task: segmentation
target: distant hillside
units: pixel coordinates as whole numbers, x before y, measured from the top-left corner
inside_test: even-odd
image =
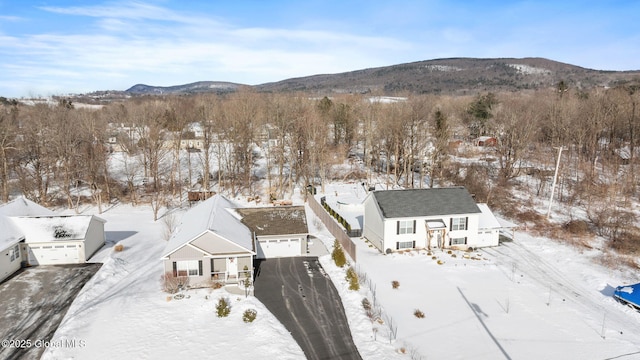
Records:
[[[631,81],[640,82],[640,71],[608,71],[588,69],[542,58],[507,58],[489,59],[467,58],[448,58],[422,61],[335,74],[326,74],[295,78],[253,86],[259,92],[288,92],[301,91],[319,94],[346,93],[371,93],[387,95],[403,93],[462,94],[474,94],[480,92],[516,91],[554,87],[562,80],[571,88],[589,89],[595,87],[610,87]],[[100,91],[74,97],[88,103],[96,103],[135,96],[165,95],[205,93],[226,93],[236,91],[239,87],[250,86],[229,82],[202,81],[189,84],[164,87],[138,84],[124,91]]]
[[[420,93],[453,94],[475,93],[481,91],[513,91],[553,87],[560,81],[564,81],[569,87],[588,88],[599,86],[613,86],[617,83],[640,79],[640,71],[604,71],[588,69],[542,58],[527,58],[519,59],[511,58],[489,59],[461,58],[448,58],[423,61],[336,74],[320,75],[289,79],[277,82],[258,85],[260,91],[306,91],[322,93],[365,93],[372,92],[390,94],[401,92]]]
[[[133,95],[158,95],[181,94],[208,93],[223,93],[236,91],[240,87],[245,85],[227,82],[205,81],[198,82],[182,85],[164,87],[158,86],[151,86],[143,84],[137,84],[126,90],[123,92]]]

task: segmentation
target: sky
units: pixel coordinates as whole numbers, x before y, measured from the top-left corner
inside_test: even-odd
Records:
[[[0,97],[38,97],[105,90],[125,90],[138,83],[157,86],[179,85],[199,81],[225,81],[253,85],[311,75],[343,72],[439,58],[460,57],[496,58],[501,57],[541,57],[598,70],[640,70],[640,1],[608,1],[546,0],[536,1],[430,0],[400,1],[276,0],[226,1],[188,0],[92,1],[70,0],[0,0]]]

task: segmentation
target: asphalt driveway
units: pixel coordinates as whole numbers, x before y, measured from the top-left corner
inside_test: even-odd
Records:
[[[263,260],[257,264],[257,271],[255,281],[255,295],[274,315],[287,329],[300,346],[308,359],[361,359],[353,341],[340,298],[332,282],[325,274],[316,257],[293,257]]]
[[[77,294],[84,285],[96,272],[102,264],[79,264],[77,265],[62,265],[38,266],[24,269],[19,273],[1,283],[0,288],[0,315],[0,338],[3,342],[0,352],[0,359],[39,359]]]

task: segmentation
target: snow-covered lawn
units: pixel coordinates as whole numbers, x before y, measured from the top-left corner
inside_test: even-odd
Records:
[[[493,249],[472,253],[470,258],[464,258],[462,252],[450,254],[437,250],[430,256],[424,251],[381,256],[375,250],[358,252],[359,268],[372,280],[377,300],[397,326],[397,342],[415,350],[426,358],[441,359],[565,359],[569,358],[592,359],[605,359],[640,351],[640,315],[615,302],[605,291],[620,282],[621,278],[583,259],[573,250],[551,242],[521,235],[516,242]],[[420,320],[413,315],[415,308],[423,311],[426,317]],[[390,283],[395,280],[401,285],[394,290]],[[533,252],[526,248],[531,242],[535,243]],[[444,263],[438,264],[433,255]]]
[[[222,359],[247,359],[261,356],[265,358],[292,359],[304,358],[302,351],[284,327],[253,297],[232,295],[221,289],[209,289],[191,290],[185,293],[189,298],[167,301],[167,294],[162,292],[160,280],[162,269],[160,258],[166,244],[162,236],[162,221],[153,222],[151,208],[121,205],[99,215],[106,220],[107,241],[116,240],[125,247],[122,252],[114,252],[111,247],[105,248],[95,257],[95,261],[103,261],[104,265],[76,298],[54,336],[52,343],[63,343],[67,340],[75,340],[79,346],[48,348],[42,359],[60,359],[64,358],[87,359],[203,359],[214,357]],[[219,297],[227,297],[231,304],[231,312],[228,318],[217,318],[215,308]],[[258,315],[254,323],[244,323],[241,316],[248,307],[257,310]]]
[[[599,359],[640,356],[640,314],[615,302],[610,296],[612,287],[639,280],[637,273],[610,270],[592,262],[590,253],[580,253],[573,248],[518,232],[514,242],[494,248],[473,252],[466,259],[463,252],[449,253],[438,251],[429,256],[424,250],[384,256],[360,239],[355,239],[358,249],[356,269],[368,278],[359,292],[349,291],[344,269],[335,268],[328,254],[319,260],[340,291],[355,341],[364,359],[400,359],[404,358],[443,359]],[[53,342],[68,339],[83,340],[84,346],[49,348],[42,358],[111,359],[209,358],[240,359],[260,358],[303,359],[304,355],[289,333],[255,298],[229,294],[223,290],[202,289],[188,291],[189,298],[168,301],[160,286],[161,267],[160,256],[166,243],[162,235],[162,221],[153,222],[150,208],[119,205],[99,215],[107,220],[107,239],[124,245],[124,251],[115,253],[109,245],[94,260],[104,262],[104,266],[79,294],[54,336]],[[365,297],[382,308],[382,322],[371,322],[364,313],[361,300]],[[231,299],[232,310],[229,318],[216,318],[215,305],[221,295]],[[309,223],[311,233],[329,246],[334,242],[325,229],[312,219]],[[242,312],[248,308],[257,309],[258,317],[254,323],[243,323]],[[425,313],[424,319],[413,316],[416,308]],[[396,290],[390,284],[395,280],[400,284]]]

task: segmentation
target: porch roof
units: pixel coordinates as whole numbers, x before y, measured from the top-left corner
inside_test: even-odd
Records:
[[[430,230],[434,230],[445,229],[446,227],[446,225],[443,220],[437,219],[439,220],[425,220],[426,225],[429,231]]]

